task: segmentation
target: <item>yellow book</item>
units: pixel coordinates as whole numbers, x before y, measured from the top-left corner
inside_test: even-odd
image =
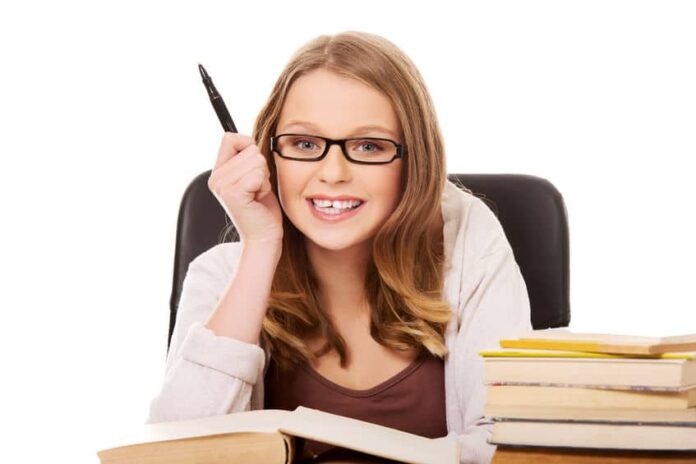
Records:
[[[480,356],[487,358],[491,357],[504,358],[585,358],[610,359],[622,359],[626,358],[645,359],[696,359],[696,352],[674,352],[658,354],[615,354],[584,351],[570,351],[564,350],[542,349],[508,348],[499,349],[483,350],[479,352]]]
[[[627,335],[584,333],[577,333],[555,330],[536,330],[523,335],[515,339],[503,339],[499,342],[502,348],[522,348],[552,350],[577,351],[616,354],[651,355],[674,352],[696,351],[696,334],[661,337],[647,337]]]

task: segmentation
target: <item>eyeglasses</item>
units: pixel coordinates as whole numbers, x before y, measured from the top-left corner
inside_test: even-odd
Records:
[[[397,158],[402,158],[406,153],[406,148],[390,139],[369,137],[342,139],[336,140],[314,135],[298,134],[281,134],[270,137],[270,150],[283,158],[301,161],[318,161],[324,158],[332,145],[336,144],[340,146],[345,157],[351,162],[359,164],[388,164]]]

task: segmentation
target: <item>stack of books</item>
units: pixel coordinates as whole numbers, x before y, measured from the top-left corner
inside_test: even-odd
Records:
[[[696,335],[657,338],[599,334],[585,334],[548,330],[535,331],[516,339],[500,340],[500,349],[483,351],[487,389],[485,415],[495,421],[491,441],[499,447],[493,463],[552,462],[555,455],[561,462],[596,462],[589,460],[594,455],[601,462],[622,462],[623,458],[636,463],[635,449],[644,458],[649,449],[652,453],[649,462],[696,462]]]

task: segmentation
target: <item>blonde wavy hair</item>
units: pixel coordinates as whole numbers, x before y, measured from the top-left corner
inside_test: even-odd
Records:
[[[252,137],[267,159],[273,191],[278,196],[276,167],[268,138],[274,135],[287,93],[295,80],[306,73],[321,68],[352,78],[376,89],[389,98],[399,119],[407,153],[404,160],[401,189],[403,195],[395,210],[374,237],[365,283],[367,299],[371,309],[370,334],[375,341],[394,350],[424,349],[439,357],[445,357],[444,330],[452,315],[451,307],[442,297],[444,274],[444,249],[440,203],[446,180],[446,169],[444,147],[434,107],[421,75],[409,58],[395,45],[381,36],[363,32],[349,31],[334,35],[322,35],[308,42],[293,55],[279,77],[267,101],[256,119]],[[284,232],[282,253],[274,277],[261,335],[280,369],[288,369],[302,362],[310,362],[334,348],[339,355],[342,368],[347,364],[345,342],[320,307],[317,280],[307,256],[303,235],[283,213]],[[319,351],[313,353],[304,341],[319,332],[327,341]]]

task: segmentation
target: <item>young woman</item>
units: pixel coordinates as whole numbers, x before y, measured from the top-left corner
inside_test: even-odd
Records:
[[[431,437],[450,436],[462,443],[462,462],[489,462],[495,448],[486,442],[492,426],[483,416],[485,389],[479,349],[496,346],[498,339],[531,329],[527,289],[499,221],[481,200],[447,180],[444,147],[432,102],[418,70],[394,44],[374,34],[350,32],[314,39],[296,52],[284,70],[256,121],[253,136],[225,133],[208,185],[236,226],[241,241],[219,244],[194,259],[185,277],[162,389],[152,401],[148,423],[177,420],[262,408],[294,409],[299,404]],[[328,447],[308,441],[307,449],[317,454]]]

